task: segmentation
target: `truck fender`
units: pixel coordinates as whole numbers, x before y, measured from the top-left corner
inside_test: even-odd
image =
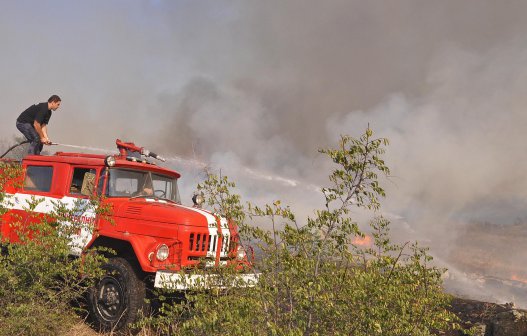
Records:
[[[144,272],[154,272],[157,270],[151,266],[147,255],[159,244],[158,240],[152,237],[129,235],[124,237],[121,235],[106,235],[102,236],[100,235],[96,237],[88,244],[87,249],[101,247],[105,247],[113,249],[117,254],[118,257],[122,257],[128,260],[134,260]]]

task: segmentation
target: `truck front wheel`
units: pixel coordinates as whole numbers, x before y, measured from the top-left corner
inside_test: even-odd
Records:
[[[94,327],[102,331],[114,331],[126,328],[128,324],[136,321],[145,307],[145,301],[146,291],[144,282],[139,279],[135,271],[128,261],[122,258],[117,257],[109,259],[109,262],[102,267],[105,271],[105,275],[88,291],[88,307]]]

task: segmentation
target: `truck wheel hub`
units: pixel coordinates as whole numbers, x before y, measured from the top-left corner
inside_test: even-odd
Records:
[[[120,309],[122,305],[121,299],[124,295],[123,290],[119,282],[114,277],[108,277],[101,280],[99,292],[99,309],[100,313],[107,318],[111,318],[120,313]]]

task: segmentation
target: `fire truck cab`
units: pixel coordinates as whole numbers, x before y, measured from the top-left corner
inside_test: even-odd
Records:
[[[54,202],[60,201],[67,206],[89,201],[92,195],[104,195],[102,203],[111,207],[111,221],[89,210],[78,213],[82,220],[93,224],[91,229],[83,229],[71,237],[71,255],[78,256],[95,247],[104,247],[115,251],[115,255],[109,255],[109,262],[103,267],[108,273],[88,292],[88,305],[95,327],[105,330],[117,330],[136,320],[140,310],[144,307],[147,288],[168,288],[185,290],[187,285],[195,280],[195,276],[185,275],[185,271],[199,264],[205,267],[218,267],[231,263],[248,266],[246,253],[239,242],[236,226],[225,219],[195,206],[185,206],[181,204],[178,186],[179,173],[159,166],[147,160],[146,156],[163,159],[157,155],[133,144],[116,140],[119,154],[108,156],[91,154],[59,152],[50,156],[27,155],[21,162],[24,173],[22,186],[4,191],[9,202],[4,202],[7,212],[0,220],[0,233],[4,241],[16,242],[17,237],[11,230],[12,215],[27,216],[25,204],[35,198],[41,200],[34,212],[45,214],[50,211]],[[240,273],[240,277],[249,282],[255,280],[254,275]]]

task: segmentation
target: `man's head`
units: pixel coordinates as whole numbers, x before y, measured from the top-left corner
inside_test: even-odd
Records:
[[[60,106],[61,102],[61,98],[57,95],[52,95],[48,100],[48,109],[52,110],[53,111],[57,110]]]

